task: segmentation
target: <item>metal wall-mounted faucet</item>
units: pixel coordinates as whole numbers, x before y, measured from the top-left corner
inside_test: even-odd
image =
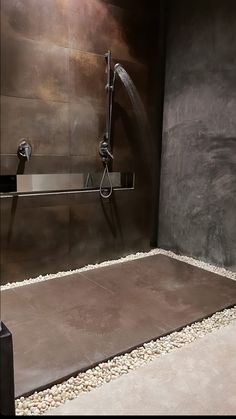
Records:
[[[101,157],[103,162],[108,162],[109,160],[114,158],[109,148],[109,145],[108,140],[105,135],[104,138],[100,141],[99,146],[99,153]]]
[[[30,144],[27,140],[28,139],[23,138],[20,143],[18,147],[18,157],[21,158],[27,159],[27,161],[29,161],[32,153],[32,148]]]

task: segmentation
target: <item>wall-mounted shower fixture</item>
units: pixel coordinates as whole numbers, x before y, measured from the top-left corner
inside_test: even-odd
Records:
[[[112,57],[111,55],[111,51],[109,51],[105,54],[106,66],[107,82],[105,88],[107,91],[107,95],[106,118],[106,129],[102,139],[99,144],[99,153],[102,158],[102,162],[106,163],[111,159],[113,159],[113,156],[111,152],[111,128],[112,110],[113,88],[113,77],[111,65],[111,61]]]
[[[114,82],[112,67],[112,62],[112,57],[110,49],[105,55],[107,80],[105,88],[107,92],[106,120],[106,127],[105,132],[102,139],[99,144],[99,153],[102,159],[104,166],[104,172],[101,180],[100,189],[100,195],[104,198],[109,198],[112,193],[112,186],[109,174],[108,163],[114,158],[112,153],[111,146],[111,133],[112,113]],[[110,187],[104,189],[103,186],[106,176]]]
[[[100,142],[99,147],[99,151],[101,158],[102,156],[102,161],[105,162],[109,160],[109,158],[114,159],[114,158],[110,150],[109,142],[108,141],[106,137],[104,136],[103,140]]]
[[[107,91],[106,121],[106,128],[102,139],[99,144],[99,153],[102,159],[104,166],[104,172],[101,180],[100,189],[100,195],[104,198],[110,197],[112,193],[112,184],[110,180],[109,169],[111,166],[111,162],[113,158],[111,136],[113,102],[113,95],[115,87],[116,75],[118,75],[128,94],[137,118],[137,125],[140,129],[141,135],[151,138],[150,131],[146,114],[142,101],[134,84],[128,73],[126,71],[120,63],[116,63],[112,69],[112,57],[110,49],[105,55],[107,80],[105,87]],[[106,177],[110,187],[104,187]]]
[[[22,138],[20,143],[18,147],[17,153],[19,158],[22,159],[27,159],[25,160],[29,161],[32,153],[32,148],[30,144],[27,139],[23,138]]]

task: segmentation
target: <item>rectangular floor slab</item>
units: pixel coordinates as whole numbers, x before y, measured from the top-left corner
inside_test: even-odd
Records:
[[[159,336],[163,335],[210,315],[218,311],[236,304],[236,282],[231,280],[162,255],[156,255],[132,261],[71,275],[56,279],[3,291],[2,296],[2,319],[13,334],[16,396],[29,393],[49,385],[77,372]]]

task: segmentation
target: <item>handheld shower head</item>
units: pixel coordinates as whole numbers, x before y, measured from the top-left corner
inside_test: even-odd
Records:
[[[115,70],[122,65],[120,63],[116,63],[114,67],[114,71]]]

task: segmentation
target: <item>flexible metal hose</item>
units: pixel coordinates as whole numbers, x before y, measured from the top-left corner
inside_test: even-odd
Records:
[[[113,191],[113,188],[111,180],[109,173],[108,166],[106,162],[104,170],[100,184],[100,194],[102,198],[106,199],[110,197]],[[109,186],[107,187],[103,186],[103,184],[105,180],[106,175],[107,175],[108,181]],[[109,192],[105,193],[104,192],[105,190]]]

